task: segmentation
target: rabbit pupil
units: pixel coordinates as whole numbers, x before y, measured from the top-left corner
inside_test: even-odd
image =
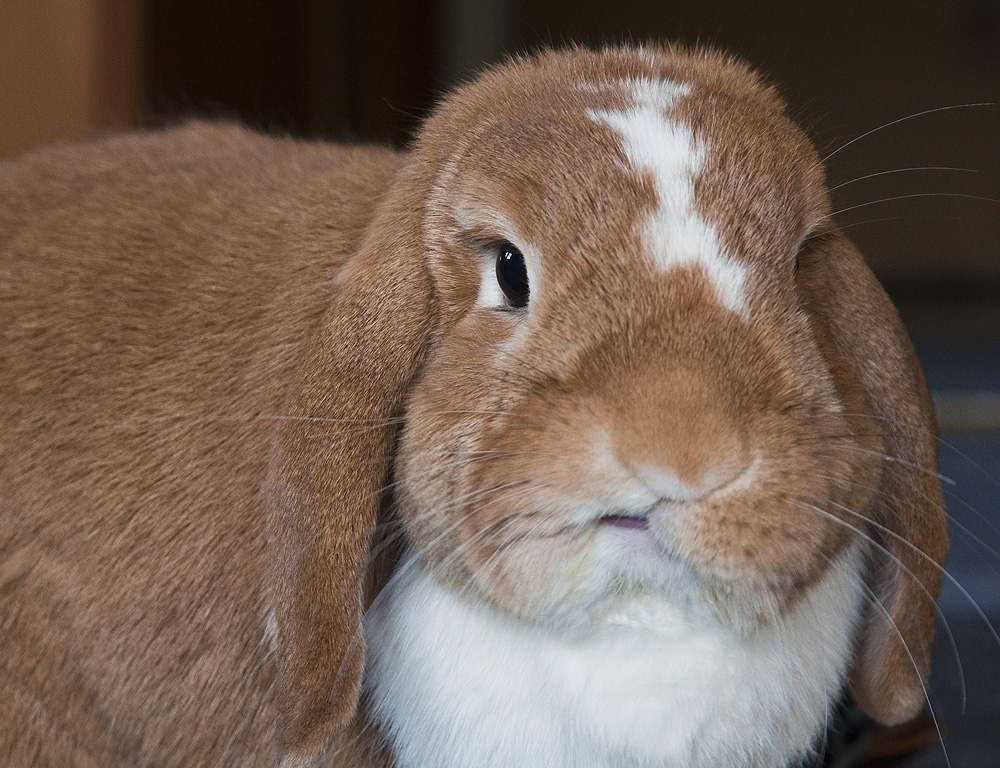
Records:
[[[496,263],[496,271],[497,281],[510,306],[514,308],[521,308],[527,306],[529,295],[528,277],[523,256],[516,247],[508,243],[503,243],[500,247]]]

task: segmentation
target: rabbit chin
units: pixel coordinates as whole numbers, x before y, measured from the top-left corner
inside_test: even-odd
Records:
[[[373,606],[364,624],[368,653],[365,683],[369,714],[391,745],[399,768],[510,768],[621,768],[654,766],[694,768],[789,766],[804,757],[820,739],[829,711],[844,685],[862,598],[861,557],[852,547],[779,619],[747,633],[664,593],[623,594],[615,607],[588,627],[560,628],[521,621],[442,585],[415,561],[403,567]]]

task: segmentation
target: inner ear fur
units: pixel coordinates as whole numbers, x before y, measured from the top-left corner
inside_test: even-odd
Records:
[[[937,473],[937,429],[932,402],[916,354],[895,308],[853,245],[837,230],[819,239],[800,275],[800,285],[808,310],[842,365],[845,361],[861,389],[870,417],[861,419],[857,431],[874,430],[882,435],[886,456],[870,508],[862,511],[871,521],[851,520],[879,545],[868,544],[866,609],[857,637],[850,686],[854,698],[871,717],[888,726],[916,717],[925,704],[936,603],[940,590],[947,547],[947,516]]]
[[[433,291],[421,254],[409,255],[419,244],[412,194],[396,189],[399,205],[388,204],[370,228],[373,234],[339,276],[337,294],[301,359],[283,422],[275,435],[265,492],[271,577],[271,601],[277,628],[275,700],[278,714],[278,737],[284,765],[306,765],[333,742],[355,713],[363,674],[364,641],[360,626],[370,544],[406,393],[424,357],[434,323]]]

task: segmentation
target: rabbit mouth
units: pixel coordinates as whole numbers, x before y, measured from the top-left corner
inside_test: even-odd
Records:
[[[611,527],[632,530],[647,531],[649,526],[648,518],[644,515],[640,516],[621,514],[608,514],[599,518],[600,523]]]

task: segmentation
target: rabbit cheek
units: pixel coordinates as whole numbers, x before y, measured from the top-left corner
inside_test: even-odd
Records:
[[[565,451],[564,445],[549,445],[550,430],[539,428],[536,399],[525,390],[525,374],[497,365],[497,351],[513,331],[513,325],[498,312],[486,322],[462,322],[444,339],[411,395],[396,462],[397,499],[410,549],[437,581],[516,616],[536,618],[568,600],[586,577],[585,563],[594,531],[575,532],[558,497],[549,492],[552,450]]]
[[[757,437],[755,465],[736,483],[694,504],[651,514],[650,531],[696,571],[717,594],[734,593],[729,605],[739,608],[736,592],[753,586],[764,601],[762,612],[782,613],[809,591],[858,537],[859,514],[870,508],[879,482],[881,442],[873,436],[853,436],[843,419],[833,414],[811,419],[810,414],[798,420],[771,417],[752,431]],[[759,608],[750,600],[744,616]]]
[[[794,505],[752,494],[746,498],[704,505],[689,515],[674,517],[667,538],[674,544],[681,558],[714,583],[752,582],[771,593],[777,605],[786,605],[802,590],[813,584],[827,569],[849,539],[846,531],[833,524],[802,514]]]
[[[498,462],[508,451],[487,442],[494,423],[504,418],[508,404],[503,379],[482,375],[489,365],[488,352],[510,332],[501,318],[488,329],[468,323],[460,324],[441,343],[411,395],[395,465],[396,498],[410,548],[439,579],[467,588],[471,572],[485,563],[476,553],[488,547],[506,499],[518,489],[516,485],[502,479],[490,485],[479,485],[476,468]]]

